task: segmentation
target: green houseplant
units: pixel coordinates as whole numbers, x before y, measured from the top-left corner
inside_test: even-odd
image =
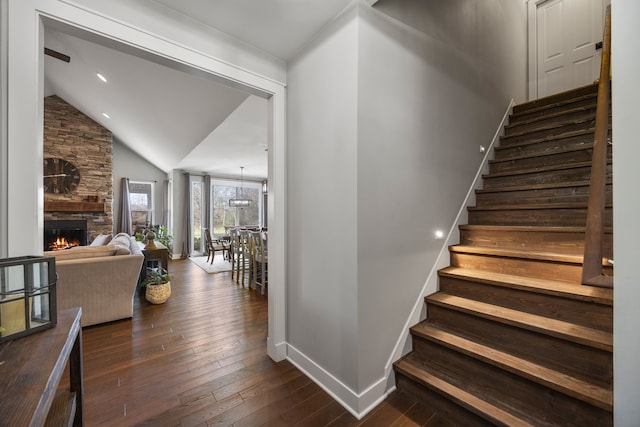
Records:
[[[173,236],[168,232],[168,228],[164,226],[156,225],[152,227],[152,229],[156,235],[155,240],[161,243],[168,248],[170,252],[172,248],[172,244]]]
[[[141,287],[145,289],[145,297],[151,304],[162,304],[170,297],[171,293],[170,281],[171,277],[168,273],[166,269],[161,268],[148,268],[146,272],[146,277],[141,283]]]

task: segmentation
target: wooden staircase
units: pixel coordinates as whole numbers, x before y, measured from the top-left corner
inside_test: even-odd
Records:
[[[593,144],[597,85],[590,85],[516,106],[490,164],[490,172],[484,176],[484,188],[476,192],[476,206],[469,208],[469,224],[460,227],[461,243],[450,248],[451,266],[439,271],[439,291],[426,297],[427,319],[412,328],[413,351],[394,364],[398,389],[421,397],[424,403],[453,425],[556,426],[605,426],[613,424],[613,371],[612,364],[613,290],[581,285],[581,278],[591,158]],[[609,149],[605,225],[604,258],[612,256],[611,156]],[[612,268],[604,259],[605,274],[612,275]]]

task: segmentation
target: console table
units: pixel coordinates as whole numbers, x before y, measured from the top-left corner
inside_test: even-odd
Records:
[[[142,242],[138,242],[139,247],[144,255],[144,261],[142,270],[141,275],[141,280],[144,280],[146,277],[146,272],[147,268],[155,267],[159,267],[163,269],[168,271],[168,248],[159,242],[155,242],[155,248],[147,248]]]
[[[56,326],[40,332],[0,344],[0,426],[55,426],[68,425],[83,426],[83,385],[82,362],[81,307],[58,312]],[[69,362],[70,388],[59,388],[61,378]]]

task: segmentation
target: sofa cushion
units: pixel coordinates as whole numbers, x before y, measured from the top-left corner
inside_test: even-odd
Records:
[[[108,233],[110,234],[101,234],[96,237],[90,245],[91,246],[103,246],[108,244],[112,239],[112,234]]]
[[[67,250],[51,251],[45,251],[43,255],[55,257],[57,261],[72,259],[89,258],[108,256],[113,256],[116,252],[116,247],[111,245],[107,245],[105,246],[77,246]]]
[[[116,255],[127,255],[131,253],[131,249],[130,236],[125,233],[119,233],[110,241],[109,245],[112,245],[116,247]]]

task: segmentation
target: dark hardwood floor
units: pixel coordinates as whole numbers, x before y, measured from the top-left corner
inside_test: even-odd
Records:
[[[275,363],[266,355],[267,319],[267,297],[232,283],[229,273],[207,274],[189,260],[170,261],[172,280],[172,296],[164,305],[151,305],[142,298],[136,297],[133,319],[83,329],[85,402],[85,422],[87,426],[263,426],[394,426],[445,425],[432,413],[427,411],[410,396],[402,393],[394,393],[362,420],[357,420],[318,386],[287,361]]]

